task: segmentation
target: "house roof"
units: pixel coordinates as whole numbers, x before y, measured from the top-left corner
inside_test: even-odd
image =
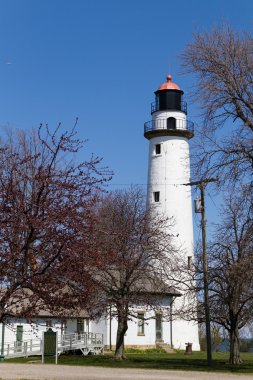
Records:
[[[68,309],[65,307],[59,308],[59,312],[54,312],[50,310],[50,309],[42,299],[38,299],[33,306],[33,297],[34,293],[30,289],[26,288],[24,289],[18,289],[8,302],[6,309],[7,313],[6,314],[10,317],[38,318],[59,317],[60,319],[65,318],[87,318],[90,316],[86,310],[79,308],[72,309]],[[0,300],[6,291],[6,288],[2,287],[0,289]]]
[[[173,296],[177,297],[181,296],[181,293],[174,288],[175,287],[170,286],[164,281],[158,277],[154,275],[153,278],[148,278],[140,279],[140,285],[138,281],[136,285],[137,291],[139,287],[140,292],[154,295],[167,296]]]
[[[111,281],[111,290],[116,293],[120,289],[125,286],[128,290],[131,295],[139,294],[144,295],[144,294],[148,295],[171,296],[177,297],[181,296],[181,293],[161,279],[158,274],[154,273],[153,271],[143,270],[135,270],[129,276],[127,270],[114,270],[110,269],[102,272],[97,272],[94,276],[95,280],[102,288],[108,286],[107,282]]]

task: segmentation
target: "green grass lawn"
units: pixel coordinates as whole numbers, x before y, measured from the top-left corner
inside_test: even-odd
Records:
[[[131,351],[127,353],[127,359],[119,362],[114,360],[113,354],[107,354],[99,356],[88,356],[84,357],[80,355],[63,355],[58,358],[58,364],[73,365],[96,366],[127,368],[165,369],[181,370],[210,371],[206,364],[206,352],[194,352],[191,356],[187,356],[182,352],[173,354],[159,353],[147,350],[146,352],[136,351],[136,352]],[[213,353],[213,366],[211,370],[212,371],[242,373],[253,373],[253,353],[242,353],[241,356],[243,363],[238,366],[232,366],[228,364],[228,353]],[[7,363],[25,363],[38,360],[41,360],[41,357],[28,357],[30,358],[9,359],[4,361]],[[45,359],[45,363],[54,363],[54,358],[50,357]]]

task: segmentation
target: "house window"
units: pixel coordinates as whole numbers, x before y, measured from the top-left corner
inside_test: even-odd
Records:
[[[160,192],[157,191],[153,193],[154,198],[154,202],[159,202],[160,200]]]
[[[48,319],[50,320],[46,320],[46,329],[49,330],[47,329],[52,328],[53,324],[52,325],[52,320]]]
[[[80,335],[86,332],[89,332],[89,319],[87,318],[83,319],[77,319],[77,334]]]
[[[88,334],[89,330],[89,318],[85,318],[84,321],[84,332],[87,332]]]
[[[144,316],[144,312],[141,312],[137,314],[138,324],[138,330],[137,335],[144,335],[145,333],[145,329]]]
[[[65,320],[63,321],[61,321],[61,335],[66,334],[67,330],[67,321]]]
[[[161,144],[156,144],[155,147],[155,154],[157,155],[161,154]]]

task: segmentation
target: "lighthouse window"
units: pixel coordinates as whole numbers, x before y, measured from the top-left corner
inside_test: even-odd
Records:
[[[156,99],[155,104],[156,102],[156,107],[155,111],[159,110],[160,102],[159,101],[159,97],[160,96],[156,95]]]
[[[167,129],[176,129],[176,119],[172,117],[169,117],[167,120]]]
[[[155,151],[156,155],[161,154],[161,144],[156,144],[155,147]]]
[[[154,197],[154,202],[159,202],[160,200],[160,192],[155,192],[153,193]]]

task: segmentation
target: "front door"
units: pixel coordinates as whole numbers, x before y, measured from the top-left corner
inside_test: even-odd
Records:
[[[23,333],[23,327],[22,325],[18,325],[16,331],[16,343],[17,351],[21,351],[22,349]]]
[[[78,339],[80,339],[84,331],[84,323],[83,319],[77,319],[77,329],[76,331],[78,335]]]
[[[163,341],[162,328],[162,314],[158,314],[157,312],[156,317],[156,341],[161,342]]]

